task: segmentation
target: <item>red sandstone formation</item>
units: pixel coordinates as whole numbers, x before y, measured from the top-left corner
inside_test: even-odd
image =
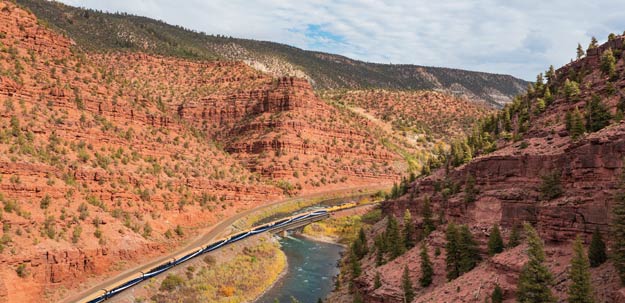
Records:
[[[599,228],[609,241],[610,213],[613,199],[623,170],[623,156],[625,152],[625,123],[617,121],[605,128],[573,141],[565,127],[565,113],[577,107],[584,115],[587,103],[594,96],[598,96],[614,116],[625,86],[624,36],[620,36],[589,52],[585,58],[576,61],[556,71],[553,87],[559,87],[553,103],[542,113],[538,113],[532,104],[531,125],[518,141],[499,140],[497,151],[480,156],[457,168],[437,170],[430,176],[417,180],[403,197],[384,204],[384,212],[401,218],[406,209],[410,210],[417,223],[421,224],[421,210],[424,197],[430,197],[436,214],[445,220],[468,225],[483,249],[493,224],[500,224],[506,237],[513,225],[528,222],[534,224],[545,241],[548,254],[548,263],[556,279],[555,293],[562,301],[567,295],[567,267],[571,255],[570,242],[577,234],[588,242],[593,229]],[[444,246],[444,226],[438,226],[439,230],[426,239],[432,252],[436,247],[443,253],[438,257],[431,255],[436,273],[433,285],[425,289],[418,289],[416,302],[482,302],[492,291],[496,281],[504,288],[506,302],[514,302],[518,274],[525,259],[522,246],[491,258],[484,254],[485,261],[474,270],[449,283],[445,281]],[[364,294],[366,302],[398,302],[401,295],[400,280],[404,264],[408,264],[415,279],[419,276],[419,247],[390,263],[377,268],[370,258],[363,262],[364,275],[357,280],[358,289]],[[625,297],[611,263],[592,270],[594,286],[601,302],[625,302]],[[563,191],[561,196],[551,200],[543,198],[539,189],[544,175],[558,173]],[[600,69],[600,55],[610,47],[617,56],[616,75],[622,75],[611,81]],[[576,101],[567,101],[561,88],[567,78],[582,79],[580,84],[581,92]],[[469,175],[475,178],[475,187],[480,190],[475,202],[465,203],[463,190]],[[376,271],[381,273],[384,283],[380,289],[373,291],[373,279]],[[444,193],[445,184],[457,184],[460,188],[459,193]],[[376,235],[384,225],[382,221],[371,233]]]
[[[388,184],[396,180],[402,171],[400,157],[383,147],[361,120],[326,104],[316,96],[306,81],[294,78],[275,79],[240,62],[222,61],[193,61],[139,54],[85,54],[69,39],[53,32],[40,24],[32,14],[8,1],[0,2],[0,204],[0,220],[3,226],[0,237],[0,302],[24,302],[55,301],[91,280],[95,281],[170,249],[187,237],[223,218],[280,197],[286,193],[309,192],[364,184]]]

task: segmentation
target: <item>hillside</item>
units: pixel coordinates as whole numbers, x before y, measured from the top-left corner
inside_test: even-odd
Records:
[[[254,69],[241,62],[220,60],[193,60],[142,53],[87,53],[74,47],[74,42],[41,25],[34,15],[7,0],[0,3],[0,207],[0,220],[3,226],[0,236],[0,302],[29,302],[56,301],[79,288],[124,270],[137,263],[168,251],[222,219],[291,194],[316,192],[346,187],[388,185],[407,170],[400,156],[383,145],[374,133],[375,127],[354,114],[329,105],[317,97],[306,80],[292,77],[277,78]]]
[[[26,6],[48,25],[65,33],[86,50],[98,52],[115,51],[140,51],[154,54],[196,59],[210,59],[221,58],[246,61],[251,66],[271,73],[275,76],[295,76],[308,78],[316,89],[350,89],[377,88],[419,90],[438,90],[476,100],[486,101],[495,106],[501,106],[526,89],[527,82],[510,76],[445,68],[410,65],[377,64],[364,62],[337,55],[303,50],[283,44],[203,34],[144,17],[122,14],[112,14],[72,7],[51,1],[33,0],[17,0],[19,4]]]
[[[516,302],[517,286],[522,266],[527,261],[526,244],[510,248],[492,257],[487,254],[487,242],[495,224],[500,226],[506,244],[510,238],[513,230],[525,221],[531,223],[545,242],[546,263],[554,278],[554,285],[550,288],[560,303],[565,301],[570,283],[568,271],[572,256],[571,241],[579,235],[587,248],[593,231],[597,230],[609,244],[615,241],[612,220],[616,194],[623,191],[625,143],[625,124],[622,119],[625,108],[625,36],[612,36],[604,45],[592,45],[583,57],[557,70],[547,70],[545,82],[541,76],[528,93],[517,98],[500,112],[483,120],[470,136],[453,144],[451,152],[441,156],[431,174],[399,189],[396,198],[383,203],[383,213],[396,217],[401,227],[406,210],[411,213],[411,221],[417,228],[414,239],[425,239],[396,258],[388,253],[378,253],[389,230],[388,219],[382,220],[367,232],[369,252],[360,260],[362,274],[353,278],[355,290],[367,302],[401,302],[404,293],[401,285],[403,269],[407,264],[416,295],[414,302],[485,302],[498,284],[502,288],[504,302]],[[446,266],[446,230],[450,222],[465,224],[475,240],[482,260],[471,270],[448,282]],[[612,260],[599,266],[591,269],[591,282],[599,302],[625,302],[625,293]],[[434,270],[433,283],[425,288],[415,283],[421,275],[420,252],[425,243]],[[344,287],[331,300],[343,303],[349,288]],[[427,216],[436,229],[424,237]],[[350,277],[346,274],[342,285],[347,285]],[[425,207],[428,200],[432,208]]]

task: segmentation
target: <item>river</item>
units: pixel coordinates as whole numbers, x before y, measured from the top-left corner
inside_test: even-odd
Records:
[[[343,247],[335,244],[314,241],[306,238],[295,236],[289,236],[280,240],[281,247],[287,257],[288,263],[288,270],[284,277],[280,280],[260,298],[258,299],[257,303],[273,303],[277,300],[281,303],[291,303],[292,297],[303,303],[316,303],[319,298],[323,299],[331,292],[334,287],[334,277],[338,275],[339,271],[337,264]]]

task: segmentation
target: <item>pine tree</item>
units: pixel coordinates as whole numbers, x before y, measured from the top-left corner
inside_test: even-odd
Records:
[[[390,215],[387,226],[386,235],[386,239],[389,246],[389,251],[391,255],[391,260],[395,259],[401,255],[405,252],[405,245],[401,236],[398,223],[394,216]]]
[[[594,49],[598,47],[598,40],[593,36],[591,39],[591,41],[588,48],[590,51],[590,49]]]
[[[573,245],[574,254],[569,271],[569,278],[571,282],[568,293],[568,303],[593,303],[595,302],[593,298],[590,271],[590,263],[585,253],[583,244],[581,238],[578,236]]]
[[[489,255],[493,256],[494,255],[500,253],[504,250],[504,244],[500,231],[499,227],[496,223],[493,227],[491,232],[489,236],[488,245],[488,251]]]
[[[356,255],[359,259],[362,259],[368,252],[368,247],[366,235],[363,228],[361,227],[359,231],[359,234],[357,239],[353,242],[352,247]]]
[[[475,187],[475,178],[469,173],[466,178],[464,191],[465,193],[464,200],[466,204],[475,202],[478,191]]]
[[[582,47],[581,44],[578,43],[577,50],[577,59],[581,59],[585,54],[585,52]]]
[[[430,203],[430,198],[425,196],[422,209],[423,221],[423,227],[424,237],[428,237],[427,236],[436,229],[434,222],[432,218],[433,215]]]
[[[542,98],[538,98],[536,101],[536,112],[538,113],[542,113],[546,108],[546,104],[544,99]]]
[[[586,132],[586,128],[584,124],[583,117],[578,108],[576,107],[570,117],[570,126],[569,130],[571,134],[571,139],[576,140],[580,137]]]
[[[612,49],[608,48],[610,49],[605,50],[602,55],[601,58],[601,68],[602,72],[610,77],[613,77],[616,71],[616,59],[614,56]]]
[[[414,222],[413,222],[411,214],[408,209],[405,210],[404,219],[404,233],[403,231],[405,247],[409,250],[414,247],[416,243],[415,242],[415,238],[416,230]]]
[[[614,203],[612,210],[612,250],[611,257],[615,267],[617,269],[622,284],[625,285],[625,167],[624,165],[620,183],[620,187],[615,196]]]
[[[408,266],[407,265],[404,267],[404,271],[402,277],[402,288],[404,292],[404,302],[412,302],[415,296],[413,285],[410,278]]]
[[[594,95],[587,105],[586,114],[586,129],[590,132],[595,132],[602,129],[610,124],[611,116],[608,108],[604,105],[599,96]]]
[[[542,96],[544,87],[544,81],[543,74],[541,73],[539,73],[536,78],[536,81],[534,86],[537,96]]]
[[[577,82],[566,79],[564,85],[564,92],[565,96],[568,101],[573,101],[577,100],[576,96],[578,96],[580,92],[579,85]]]
[[[491,303],[502,303],[503,301],[503,291],[499,285],[500,284],[496,284],[494,289],[491,295]]]
[[[461,275],[473,269],[481,259],[478,247],[467,225],[461,225],[460,230],[460,238],[458,246],[460,255],[460,260],[459,264],[460,274]]]
[[[572,127],[572,112],[568,111],[567,111],[565,115],[565,126],[566,130],[570,131]]]
[[[458,230],[456,226],[453,222],[450,222],[447,227],[446,234],[446,265],[447,279],[451,281],[459,276],[460,276],[460,259],[459,240],[460,236]]]
[[[380,266],[384,264],[385,264],[384,255],[383,251],[381,249],[377,249],[376,256],[376,266]]]
[[[593,234],[590,245],[589,250],[589,259],[591,267],[597,267],[604,263],[607,259],[606,250],[606,246],[603,240],[600,232],[598,228],[596,228]]]
[[[361,265],[359,260],[353,251],[353,249],[350,254],[350,260],[352,272],[352,278],[354,278],[354,279],[360,276],[362,270],[361,269]]]
[[[378,289],[382,285],[381,281],[381,277],[379,273],[380,272],[376,272],[375,278],[374,281],[374,289]]]
[[[553,94],[552,96],[551,90],[548,86],[545,90],[544,99],[546,103],[547,106],[553,103],[554,99]]]
[[[427,250],[427,244],[423,241],[420,254],[421,260],[421,276],[419,282],[422,287],[426,287],[430,285],[433,279],[433,268]]]
[[[555,75],[555,70],[553,66],[554,65],[550,65],[549,69],[546,73],[547,82],[548,84],[552,84],[555,80],[556,74]]]
[[[546,260],[542,241],[535,230],[531,225],[526,223],[525,230],[527,236],[528,246],[527,252],[529,259],[527,263],[523,266],[521,273],[519,277],[517,292],[517,302],[522,303],[546,303],[557,302],[551,292],[550,288],[553,283],[553,278],[547,267],[543,264]]]
[[[519,226],[516,224],[512,226],[512,228],[508,242],[507,247],[509,248],[513,248],[519,245],[520,243],[521,238]]]

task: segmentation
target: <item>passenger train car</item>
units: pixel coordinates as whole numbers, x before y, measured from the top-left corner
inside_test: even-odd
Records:
[[[80,302],[93,303],[102,302],[120,293],[129,288],[158,275],[174,267],[205,253],[218,249],[223,246],[239,241],[248,237],[254,235],[287,225],[295,222],[328,214],[329,209],[321,209],[309,212],[292,216],[258,226],[218,240],[205,246],[197,247],[187,250],[178,254],[174,257],[144,272],[136,273],[104,289],[100,290],[81,300]]]

